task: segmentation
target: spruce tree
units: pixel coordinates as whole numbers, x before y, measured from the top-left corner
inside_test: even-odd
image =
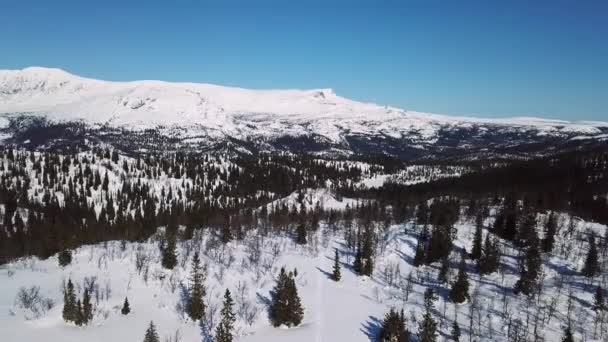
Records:
[[[68,265],[72,262],[72,255],[70,250],[64,250],[58,254],[58,262],[61,267],[64,267]]]
[[[482,252],[483,234],[483,217],[480,212],[477,217],[476,222],[475,234],[473,240],[473,246],[471,251],[471,255],[470,255],[472,259],[477,260],[481,257]]]
[[[595,241],[595,237],[591,236],[589,240],[589,250],[585,262],[584,266],[581,272],[585,277],[592,278],[596,276],[599,272],[599,266],[598,253]]]
[[[204,298],[206,293],[205,284],[204,286],[205,276],[204,271],[201,265],[198,253],[195,253],[193,258],[191,274],[190,278],[191,284],[186,311],[191,319],[195,321],[202,319],[205,312]]]
[[[538,239],[535,233],[533,234],[528,246],[521,268],[520,278],[515,285],[515,293],[523,292],[526,295],[531,295],[536,287],[538,281],[538,277],[542,266],[541,261]]]
[[[461,333],[460,328],[456,319],[453,322],[452,326],[451,335],[452,340],[456,342],[459,342],[460,340]]]
[[[300,244],[302,245],[307,243],[307,234],[306,227],[304,223],[299,223],[296,229],[296,243]]]
[[[85,289],[84,292],[82,304],[82,321],[83,325],[85,325],[91,322],[93,318],[93,309],[91,301],[91,298],[88,289]]]
[[[299,295],[297,289],[294,277],[290,276],[287,283],[287,295],[288,299],[287,314],[287,326],[298,326],[302,322],[303,318],[304,312]]]
[[[67,285],[67,287],[64,292],[64,305],[62,314],[63,318],[66,322],[75,322],[77,318],[76,293],[75,293],[73,284],[69,278]]]
[[[438,273],[438,281],[443,284],[447,282],[448,280],[449,266],[450,268],[449,256],[444,256],[441,260],[441,265],[440,269]]]
[[[552,212],[548,217],[545,226],[545,230],[544,237],[542,243],[542,249],[544,253],[548,253],[552,251],[555,241],[555,235],[557,231],[557,224],[555,214]]]
[[[405,318],[403,312],[399,313],[395,310],[392,307],[389,312],[386,314],[381,326],[380,331],[378,335],[378,341],[383,342],[409,342],[410,332],[406,329],[405,322]]]
[[[453,285],[451,290],[449,296],[452,302],[457,303],[461,303],[465,301],[465,300],[469,298],[469,292],[468,294],[469,287],[468,278],[466,270],[466,264],[464,255],[463,255],[460,262],[459,267],[458,273],[456,281]]]
[[[121,314],[124,315],[128,315],[130,312],[131,311],[129,302],[127,297],[125,297],[125,298],[122,309],[121,310]]]
[[[161,262],[163,267],[167,269],[173,269],[177,265],[176,238],[176,231],[168,227],[165,233],[165,237],[164,242],[162,248],[162,258]]]
[[[365,230],[363,236],[363,243],[361,249],[361,253],[363,264],[362,270],[361,274],[363,275],[372,276],[374,264],[373,260],[374,254],[374,234],[373,229],[369,228]]]
[[[417,267],[423,264],[426,259],[424,242],[423,240],[419,238],[417,242],[414,258],[413,263],[414,266]]]
[[[562,342],[574,342],[573,334],[572,334],[570,326],[567,326],[567,327],[564,332],[563,339],[562,337]]]
[[[497,271],[500,263],[500,252],[498,239],[494,238],[492,239],[488,233],[485,239],[484,246],[482,250],[482,254],[477,264],[478,268],[481,274],[490,274]]]
[[[286,274],[285,269],[281,268],[280,274],[272,294],[273,294],[272,303],[270,309],[270,316],[273,326],[277,327],[282,325],[291,326],[296,326],[300,324],[303,318],[303,309],[297,290],[293,273]]]
[[[155,326],[153,322],[151,320],[149,327],[147,328],[143,342],[160,342],[160,340]]]
[[[76,308],[75,315],[76,315],[74,323],[78,326],[81,326],[85,324],[85,319],[82,305],[80,299],[78,299],[76,304]]]
[[[606,309],[604,296],[604,292],[601,286],[597,286],[596,289],[594,296],[593,310],[597,312],[603,311]]]
[[[353,264],[353,270],[358,274],[362,274],[363,270],[363,263],[361,247],[360,239],[359,238],[357,244],[356,248],[355,257]]]
[[[235,315],[233,311],[233,301],[230,293],[228,289],[227,289],[224,296],[224,300],[223,307],[221,311],[221,320],[216,330],[215,339],[216,342],[233,342],[233,336],[234,324],[236,320]]]
[[[333,269],[331,279],[337,282],[340,281],[341,277],[340,263],[339,258],[339,254],[338,249],[335,249],[335,253]]]
[[[436,297],[435,297],[432,288],[427,288],[424,295],[424,304],[425,312],[422,320],[419,325],[418,335],[419,339],[419,342],[436,342],[437,338],[437,323],[433,320],[432,312],[434,305],[433,303]]]

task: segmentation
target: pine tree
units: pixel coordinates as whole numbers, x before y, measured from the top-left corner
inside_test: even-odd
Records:
[[[459,342],[461,334],[460,328],[456,319],[453,322],[452,326],[451,335],[452,340],[456,342]]]
[[[165,233],[165,240],[163,244],[162,250],[162,258],[161,262],[163,267],[167,269],[173,269],[177,265],[176,242],[176,231],[168,227]]]
[[[61,267],[64,267],[68,265],[72,262],[72,255],[70,250],[65,250],[58,254],[58,262]]]
[[[296,243],[300,244],[302,245],[307,243],[307,234],[306,227],[304,223],[299,223],[296,229]]]
[[[430,240],[428,246],[426,250],[426,258],[425,263],[430,264],[435,262],[441,260],[441,258],[449,254],[451,250],[452,246],[451,227],[447,226],[436,226],[432,229]]]
[[[221,240],[223,243],[227,243],[233,240],[233,237],[229,221],[222,225],[221,234]]]
[[[426,259],[424,242],[423,240],[419,238],[416,247],[413,263],[414,266],[417,267],[423,264]]]
[[[466,264],[464,255],[463,254],[459,265],[459,269],[456,282],[453,285],[449,295],[452,302],[457,303],[461,303],[465,301],[469,296],[468,292],[469,288],[468,278],[466,270]]]
[[[441,260],[441,265],[440,269],[438,273],[438,281],[443,284],[447,282],[448,280],[449,266],[450,268],[449,256],[444,256]]]
[[[353,264],[353,270],[358,274],[362,274],[363,270],[363,264],[361,246],[360,239],[358,239],[355,255],[355,258]]]
[[[153,322],[151,320],[149,327],[147,328],[143,342],[160,342],[160,340],[155,326]]]
[[[85,324],[85,319],[82,305],[80,299],[78,299],[76,305],[76,309],[75,313],[76,317],[74,322],[77,326],[81,326]]]
[[[482,252],[483,234],[483,217],[481,213],[477,214],[475,234],[473,241],[473,246],[471,252],[471,259],[478,260],[481,256]]]
[[[437,338],[437,324],[434,320],[432,316],[432,311],[434,304],[435,297],[432,288],[427,288],[424,295],[424,302],[425,312],[422,320],[419,325],[418,338],[419,336],[419,342],[435,342]]]
[[[233,311],[233,301],[230,293],[228,289],[227,289],[224,296],[224,300],[223,307],[221,311],[221,320],[216,330],[215,339],[216,342],[233,342],[233,335],[232,335],[236,319],[235,315]]]
[[[597,312],[604,311],[606,308],[604,296],[604,292],[601,286],[597,286],[594,296],[593,310]]]
[[[570,326],[567,326],[567,327],[564,332],[563,339],[562,337],[562,342],[574,342],[573,334],[572,334]]]
[[[85,325],[91,322],[93,318],[93,309],[91,301],[91,298],[88,289],[85,289],[84,292],[82,304],[82,324]]]
[[[338,249],[335,249],[334,266],[333,265],[332,277],[331,275],[332,279],[333,280],[337,282],[340,281],[341,277],[340,263],[339,258],[339,254]]]
[[[544,253],[548,253],[552,251],[554,246],[555,239],[555,235],[557,230],[557,224],[555,214],[551,213],[548,218],[545,224],[545,230],[544,237],[542,243],[542,249]]]
[[[124,300],[123,306],[121,310],[121,314],[124,315],[128,315],[130,312],[131,311],[129,302],[128,301],[127,297],[125,297],[125,302]]]
[[[538,277],[541,269],[541,260],[538,239],[535,233],[533,234],[528,246],[521,268],[520,278],[515,285],[515,293],[523,292],[526,295],[531,295],[536,287],[538,281]]]
[[[482,254],[477,264],[479,270],[481,274],[490,274],[497,271],[500,263],[500,251],[497,238],[491,239],[489,234],[487,234],[485,239],[484,246],[482,250]]]
[[[66,322],[75,322],[77,318],[76,293],[75,293],[73,284],[69,278],[68,282],[67,287],[64,292],[64,305],[62,314],[63,318]]]
[[[291,326],[296,326],[300,324],[303,318],[303,309],[297,290],[293,273],[286,274],[285,269],[281,268],[280,274],[274,289],[273,290],[272,303],[270,309],[270,316],[273,326],[277,327],[282,325]]]
[[[586,277],[591,278],[596,276],[599,272],[599,266],[598,253],[595,241],[595,237],[591,236],[589,240],[589,250],[585,262],[584,266],[581,272]]]
[[[408,342],[409,340],[410,334],[405,325],[405,318],[403,312],[399,313],[395,310],[392,307],[389,312],[386,314],[379,332],[378,337],[378,341],[383,342]]]
[[[363,266],[361,274],[363,275],[372,276],[373,272],[374,264],[373,260],[374,254],[374,234],[373,229],[369,228],[365,230],[363,236],[363,242],[361,250],[362,258],[363,262]]]
[[[186,310],[190,318],[195,321],[202,319],[204,315],[205,311],[204,296],[205,298],[206,291],[204,283],[205,279],[204,271],[201,265],[198,253],[195,253],[193,258],[192,265],[191,276],[190,278],[191,284],[187,306]]]

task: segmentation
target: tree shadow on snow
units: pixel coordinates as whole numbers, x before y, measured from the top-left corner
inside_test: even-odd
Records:
[[[261,304],[265,306],[268,319],[270,320],[271,318],[271,312],[272,298],[274,295],[272,291],[271,291],[270,295],[267,297],[258,292],[256,293],[257,301]]]
[[[369,339],[369,340],[373,342],[377,341],[380,331],[382,323],[378,318],[373,316],[369,316],[367,321],[361,324],[361,326],[360,331],[366,335]]]
[[[317,270],[326,276],[327,278],[331,280],[332,278],[332,273],[326,271],[317,266]]]

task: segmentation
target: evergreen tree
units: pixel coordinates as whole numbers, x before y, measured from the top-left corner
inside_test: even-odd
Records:
[[[476,223],[475,234],[473,240],[473,245],[471,253],[471,259],[478,260],[481,256],[482,252],[483,234],[483,216],[481,212],[477,214]]]
[[[456,342],[459,342],[460,340],[461,333],[460,328],[456,319],[453,322],[452,326],[451,335],[452,340]]]
[[[85,325],[91,322],[93,318],[93,309],[91,301],[91,298],[88,289],[85,289],[84,292],[82,304],[82,324]]]
[[[405,318],[403,312],[399,313],[395,310],[392,307],[389,312],[385,316],[378,337],[378,341],[383,342],[409,342],[410,332],[406,329],[405,322]]]
[[[490,234],[487,234],[485,239],[484,246],[482,250],[482,254],[478,262],[478,269],[481,274],[490,274],[497,271],[500,263],[500,252],[498,238],[491,239]]]
[[[362,273],[360,274],[370,276],[373,274],[373,269],[374,265],[373,261],[374,253],[374,234],[373,229],[369,228],[364,230],[363,238],[363,242],[361,250],[361,254],[363,263]]]
[[[300,244],[302,245],[307,243],[307,234],[306,227],[304,223],[299,223],[296,229],[296,243]]]
[[[85,324],[85,319],[82,305],[80,299],[78,299],[76,304],[75,319],[74,323],[78,326],[81,326]]]
[[[201,265],[198,253],[195,253],[193,258],[191,274],[190,278],[191,284],[186,311],[191,319],[195,321],[202,319],[205,312],[204,298],[206,293],[205,284],[204,286],[205,276],[204,271]]]
[[[70,250],[65,250],[58,254],[58,262],[61,267],[64,267],[68,265],[72,262],[72,255]]]
[[[127,297],[125,297],[125,298],[122,309],[121,310],[121,314],[124,315],[128,315],[130,312],[131,311],[129,302],[128,301]]]
[[[233,311],[233,301],[230,293],[228,289],[227,289],[224,296],[224,300],[223,307],[221,311],[221,320],[216,330],[215,339],[216,342],[233,342],[233,336],[234,324],[236,319],[235,315]]]
[[[77,318],[77,313],[76,296],[73,284],[69,278],[67,285],[67,287],[64,292],[64,305],[62,314],[63,318],[66,322],[75,322]]]
[[[460,262],[459,269],[456,282],[453,285],[449,295],[452,302],[457,303],[461,303],[468,299],[469,295],[468,291],[469,289],[468,277],[466,271],[466,264],[464,255],[463,255]]]
[[[168,227],[165,233],[165,237],[164,242],[162,248],[162,258],[161,262],[163,267],[167,269],[173,269],[177,265],[176,238],[176,229],[171,229]]]
[[[424,295],[424,304],[425,312],[422,320],[419,325],[418,335],[419,339],[419,342],[436,342],[437,338],[437,324],[434,320],[432,315],[432,311],[434,306],[433,301],[434,303],[435,297],[432,288],[427,288]]]
[[[520,278],[515,285],[515,293],[523,292],[526,295],[531,295],[536,287],[538,281],[538,277],[541,269],[541,260],[538,239],[535,233],[533,234],[528,246],[524,259],[520,267],[521,269]]]
[[[438,273],[438,281],[443,284],[447,282],[448,280],[448,275],[450,264],[449,260],[449,256],[444,256],[441,260],[441,265],[440,269]]]
[[[355,258],[353,264],[353,270],[358,274],[362,274],[363,270],[363,264],[360,239],[358,240],[355,254]]]
[[[430,240],[428,246],[426,250],[426,264],[430,264],[437,261],[446,256],[450,253],[452,246],[451,226],[436,226],[432,229]]]
[[[286,273],[284,268],[282,268],[276,285],[273,291],[273,300],[270,309],[270,315],[272,323],[275,327],[283,325],[290,326],[296,326],[300,324],[303,318],[303,310],[296,286],[293,273],[287,274]]]
[[[593,310],[597,312],[603,311],[606,309],[604,296],[604,292],[601,286],[597,286],[594,296]]]
[[[574,342],[573,334],[572,334],[570,326],[567,326],[567,327],[564,332],[563,339],[562,337],[562,342]]]
[[[584,266],[581,272],[586,277],[591,278],[596,276],[599,272],[599,266],[598,253],[595,241],[595,237],[591,236],[589,240],[589,250],[585,262]]]
[[[337,282],[340,281],[341,277],[340,263],[339,258],[339,254],[338,249],[335,249],[334,266],[333,265],[332,277],[331,275],[332,279],[333,280]]]
[[[426,259],[424,242],[423,240],[419,238],[416,247],[413,263],[414,266],[417,267],[423,264]]]
[[[233,240],[233,236],[230,225],[229,220],[222,225],[221,234],[221,239],[223,243],[227,243]]]
[[[552,212],[548,217],[545,226],[545,230],[544,237],[542,243],[542,249],[544,253],[548,253],[552,251],[555,241],[555,235],[557,231],[557,224],[555,214]]]
[[[160,340],[155,326],[153,322],[151,320],[149,327],[147,328],[143,342],[160,342]]]

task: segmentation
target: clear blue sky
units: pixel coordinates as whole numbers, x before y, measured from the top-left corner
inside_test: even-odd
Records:
[[[563,0],[445,1],[432,0],[402,1],[287,0],[147,1],[55,1],[0,0],[0,69],[10,69],[36,65],[62,68],[79,75],[112,80],[154,79],[203,82],[254,88],[332,88],[341,96],[422,111],[497,117],[525,115],[569,119],[608,120],[608,1]]]

